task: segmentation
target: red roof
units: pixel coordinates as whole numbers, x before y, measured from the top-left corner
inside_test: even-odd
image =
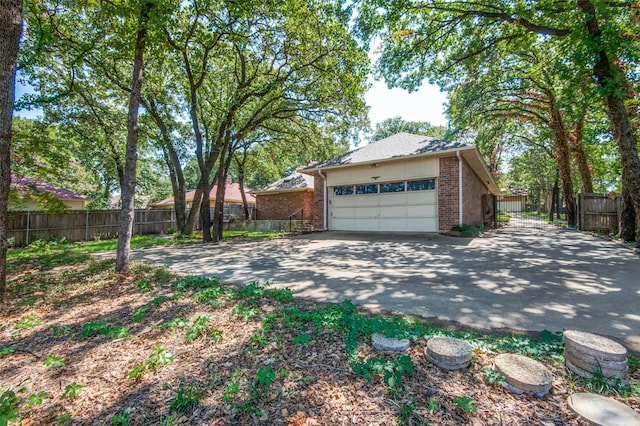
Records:
[[[73,191],[58,187],[48,183],[39,180],[35,178],[25,176],[19,177],[15,175],[11,175],[11,181],[12,187],[18,191],[26,191],[32,189],[41,192],[46,192],[50,193],[60,200],[77,200],[92,201],[93,199],[87,196],[79,194]]]
[[[229,181],[225,186],[225,203],[242,203],[242,197],[239,184]],[[152,204],[153,207],[168,207],[174,205],[174,198],[170,197]],[[255,204],[255,197],[249,193],[250,189],[245,187],[244,190],[248,204]],[[187,204],[191,204],[193,201],[195,190],[193,191],[186,192],[185,196]],[[214,185],[209,194],[210,202],[215,201],[217,190],[217,185]]]

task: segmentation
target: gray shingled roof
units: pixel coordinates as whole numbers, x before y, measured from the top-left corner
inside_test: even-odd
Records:
[[[296,172],[288,176],[252,192],[255,193],[269,192],[284,191],[307,189],[314,189],[314,177]]]
[[[47,192],[52,194],[57,198],[61,200],[77,200],[92,201],[93,199],[87,196],[79,194],[70,190],[58,187],[31,177],[23,176],[19,177],[12,174],[11,178],[11,182],[14,188],[18,191],[26,191],[30,189],[42,192]]]
[[[447,141],[441,140],[431,137],[406,133],[399,133],[361,147],[308,168],[305,170],[312,170],[322,168],[373,162],[395,158],[416,155],[466,148],[470,148],[470,145],[455,141]]]

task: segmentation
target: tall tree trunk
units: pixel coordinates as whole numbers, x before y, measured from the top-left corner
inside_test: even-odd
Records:
[[[635,218],[640,217],[640,160],[638,156],[637,138],[630,119],[629,112],[624,105],[628,98],[628,82],[622,70],[607,54],[602,37],[602,32],[597,19],[595,5],[589,0],[578,0],[577,4],[586,16],[585,27],[591,37],[591,44],[598,59],[593,68],[593,74],[597,82],[604,90],[608,117],[611,122],[614,137],[617,142],[622,172],[622,186],[627,190],[635,211]],[[636,242],[640,239],[636,234]]]
[[[22,0],[0,0],[0,303],[4,303],[6,296],[6,258],[8,246],[7,241],[7,226],[8,204],[11,175],[11,156],[12,121],[15,96],[15,77],[18,58],[19,44],[22,31],[22,12],[23,4]]]
[[[619,232],[621,240],[628,242],[637,241],[636,236],[637,221],[638,217],[636,216],[632,198],[629,193],[626,187],[623,185],[621,197],[621,213],[619,227]]]
[[[147,35],[147,26],[153,3],[147,2],[142,5],[136,40],[133,72],[127,124],[127,134],[125,172],[121,197],[122,203],[118,236],[118,245],[116,255],[116,272],[122,274],[128,274],[130,270],[129,257],[134,217],[136,181],[138,132],[138,117],[141,95],[144,66],[144,53]]]
[[[567,224],[571,226],[576,226],[576,208],[574,198],[570,159],[570,152],[567,134],[566,130],[564,126],[561,112],[557,107],[553,94],[549,91],[548,93],[551,117],[550,126],[554,133],[553,142],[554,140],[554,151],[556,158],[556,162],[559,174],[562,181],[562,187],[565,201],[565,205]]]
[[[200,219],[202,227],[203,238],[203,242],[212,242],[211,231],[211,217],[210,198],[210,194],[212,187],[208,182],[208,180],[201,179],[201,190],[203,194],[202,201],[200,207]]]
[[[569,137],[572,152],[573,152],[576,165],[580,175],[582,186],[582,192],[587,193],[593,193],[592,175],[588,160],[584,148],[583,131],[586,113],[586,109],[585,112],[581,114],[581,116],[576,123],[574,131]]]
[[[234,155],[234,159],[236,160],[236,164],[238,169],[238,182],[243,204],[243,208],[244,216],[245,220],[251,220],[250,213],[248,203],[245,191],[244,183],[245,179],[245,167],[247,156],[247,150],[245,149],[242,154],[242,160],[238,159],[238,157]]]
[[[200,209],[203,196],[202,189],[200,181],[197,185],[187,219],[185,225],[184,229],[180,230],[182,234],[188,235],[192,234],[194,230],[197,217]]]
[[[174,201],[174,207],[176,218],[176,223],[178,230],[182,233],[185,228],[186,222],[186,193],[184,175],[180,159],[171,138],[169,129],[160,113],[154,100],[149,99],[143,103],[159,129],[162,139],[165,156],[165,160],[169,173],[172,186],[172,190]]]
[[[230,165],[232,158],[232,154],[227,152],[230,141],[228,137],[220,157],[220,163],[218,175],[218,185],[216,195],[216,200],[214,214],[213,233],[212,238],[214,242],[218,242],[222,240],[223,236],[224,218],[224,204],[226,188],[226,182]]]

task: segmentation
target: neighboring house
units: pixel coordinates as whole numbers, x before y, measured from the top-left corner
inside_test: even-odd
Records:
[[[250,192],[256,197],[256,218],[259,220],[286,220],[291,218],[298,220],[307,220],[312,221],[314,218],[314,180],[313,176],[296,172],[291,175],[277,181],[257,190]]]
[[[242,196],[239,184],[233,182],[230,176],[227,180],[225,187],[224,210],[224,220],[227,221],[236,218],[244,219],[244,210]],[[255,218],[256,201],[254,196],[250,194],[250,189],[245,188],[244,191],[246,195],[247,203],[249,208],[250,218]],[[150,207],[155,208],[173,208],[175,204],[174,198],[168,198],[151,204]],[[210,206],[213,210],[215,204],[217,189],[217,185],[214,185],[210,192],[209,197]],[[190,191],[185,194],[187,209],[192,207],[195,191]]]
[[[450,142],[413,134],[399,133],[302,170],[302,172],[315,176],[314,224],[317,229],[367,231],[447,232],[456,224],[491,225],[493,216],[493,195],[499,192],[494,179],[476,147],[457,142]]]
[[[53,197],[59,201],[70,210],[83,210],[93,199],[70,190],[58,187],[35,178],[25,176],[19,177],[13,174],[11,177],[11,189],[16,191],[20,198],[17,202],[11,203],[11,210],[23,211],[32,210],[41,210],[46,201],[47,197]]]

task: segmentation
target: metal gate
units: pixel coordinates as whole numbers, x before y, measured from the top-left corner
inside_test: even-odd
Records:
[[[559,202],[559,197],[553,200],[548,197],[541,196],[540,192],[529,192],[525,194],[509,195],[496,195],[494,199],[495,225],[498,228],[523,228],[546,229],[554,229],[567,226],[564,204]]]

